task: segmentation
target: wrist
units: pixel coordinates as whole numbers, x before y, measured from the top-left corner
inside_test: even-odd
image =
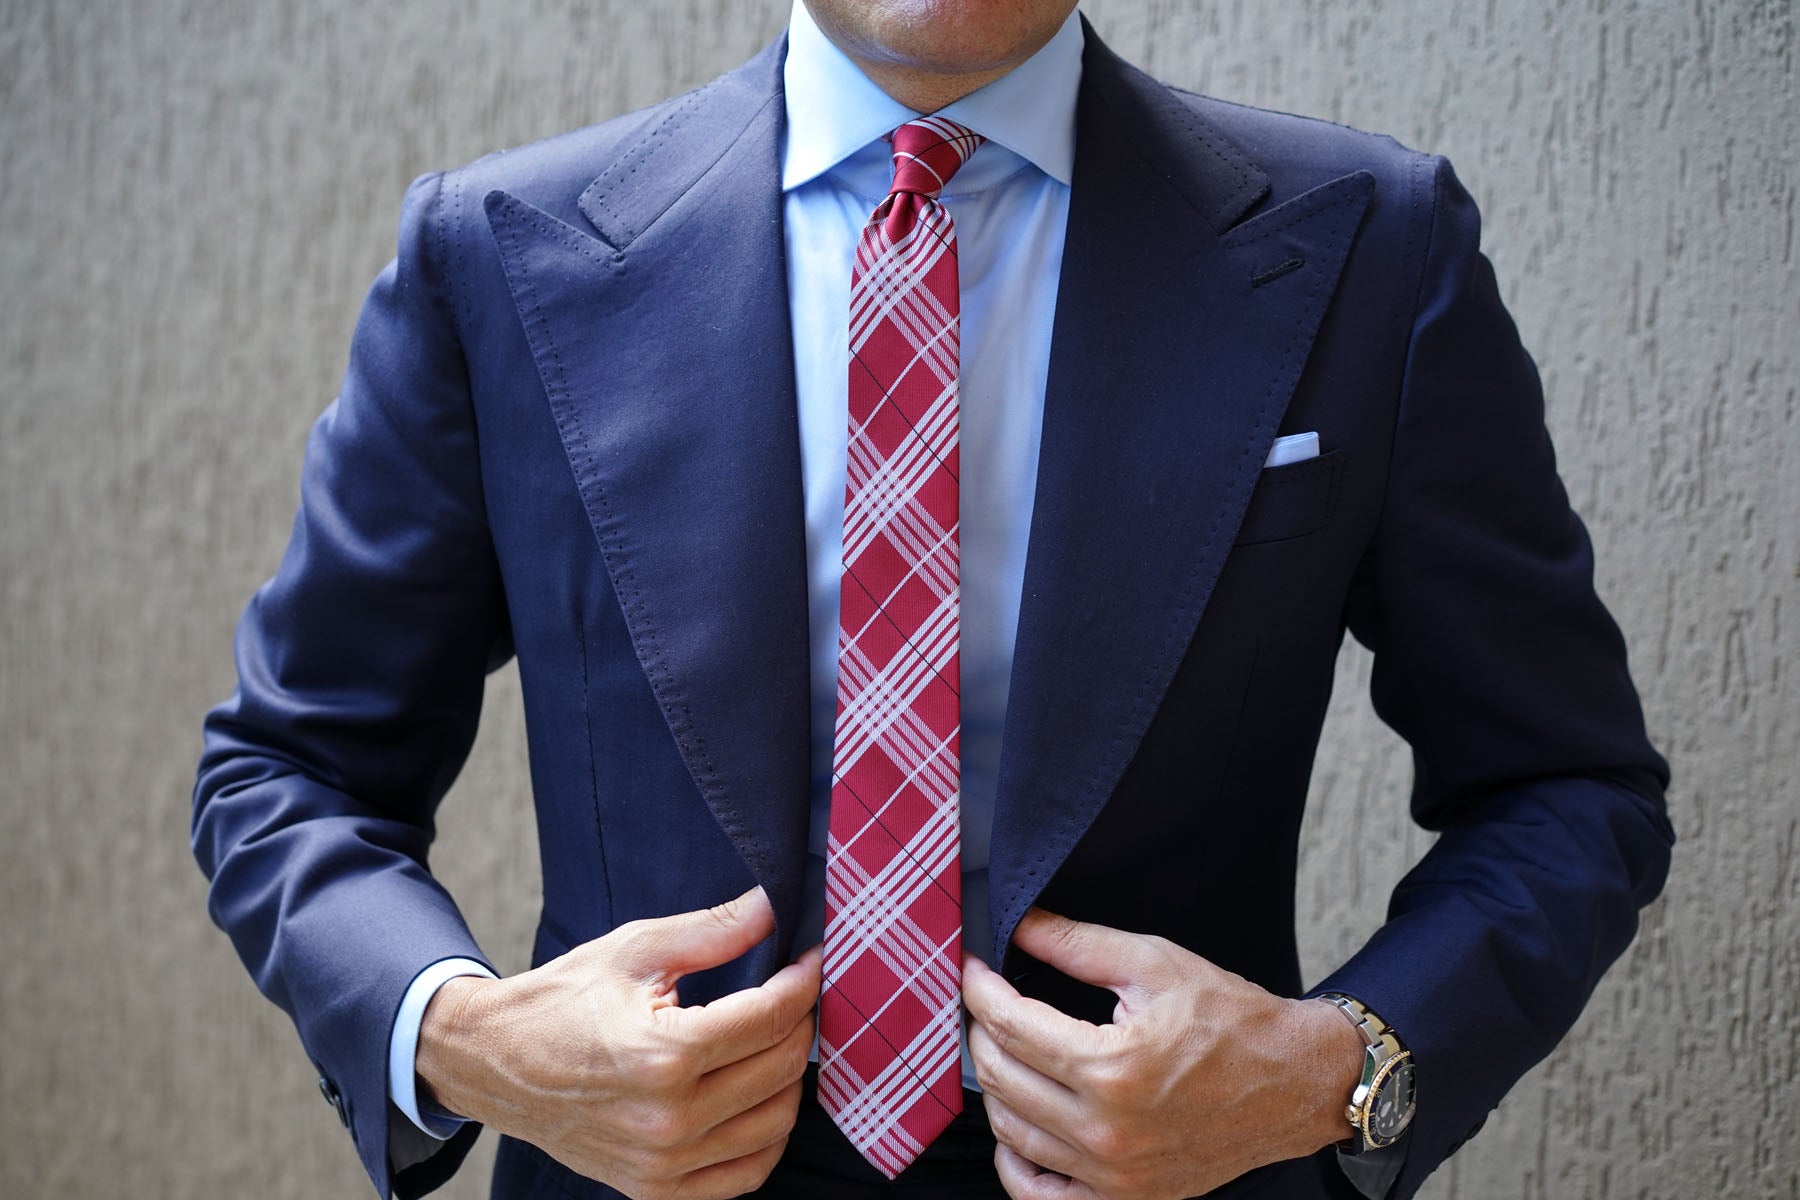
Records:
[[[445,981],[431,998],[421,1020],[414,1064],[418,1100],[461,1117],[486,1123],[483,1100],[490,1090],[481,1085],[481,1074],[491,1061],[486,1033],[489,992],[499,981],[477,976],[458,976]]]
[[[1315,998],[1296,1002],[1295,1008],[1300,1020],[1300,1059],[1304,1066],[1304,1104],[1300,1123],[1308,1154],[1347,1141],[1356,1131],[1346,1115],[1346,1102],[1360,1083],[1366,1050],[1362,1038],[1331,1001]]]

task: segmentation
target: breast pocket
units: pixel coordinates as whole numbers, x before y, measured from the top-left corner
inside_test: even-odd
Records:
[[[1311,534],[1329,523],[1335,511],[1344,460],[1342,452],[1335,450],[1301,462],[1263,469],[1235,541],[1239,546],[1285,540]]]

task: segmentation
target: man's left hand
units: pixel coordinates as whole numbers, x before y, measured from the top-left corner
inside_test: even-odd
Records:
[[[1197,1196],[1265,1163],[1308,1155],[1351,1134],[1343,1109],[1359,1077],[1364,1046],[1351,1024],[1327,1001],[1282,999],[1163,938],[1072,921],[1034,908],[1020,922],[1013,941],[1022,951],[1076,979],[1109,989],[1119,997],[1112,1024],[1095,1026],[1020,993],[978,959],[964,959],[964,1000],[970,1016],[969,1046],[997,1142],[996,1165],[1001,1181],[1014,1200],[1166,1200]]]

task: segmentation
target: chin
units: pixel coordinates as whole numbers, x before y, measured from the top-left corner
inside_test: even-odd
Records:
[[[962,75],[1003,71],[1022,62],[1052,37],[1075,6],[1075,0],[805,0],[809,10],[824,33],[855,60],[939,75]]]

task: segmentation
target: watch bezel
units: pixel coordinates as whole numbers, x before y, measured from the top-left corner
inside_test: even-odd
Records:
[[[1409,1128],[1417,1109],[1416,1087],[1408,1100],[1405,1112],[1400,1117],[1397,1128],[1391,1136],[1381,1137],[1373,1127],[1375,1114],[1384,1089],[1394,1082],[1395,1076],[1404,1068],[1409,1076],[1413,1073],[1413,1058],[1410,1050],[1402,1049],[1380,1062],[1360,1097],[1354,1122],[1364,1146],[1373,1149],[1383,1149],[1396,1143]]]

